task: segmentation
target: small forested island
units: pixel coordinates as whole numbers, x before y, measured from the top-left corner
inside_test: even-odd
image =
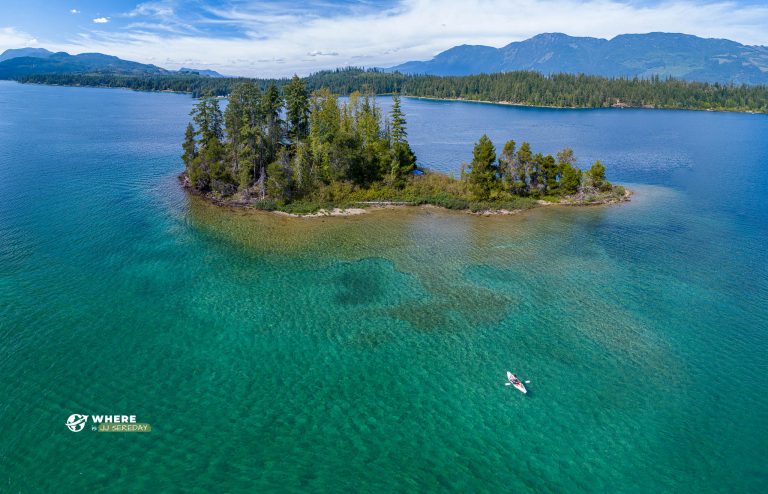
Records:
[[[458,177],[420,168],[407,139],[406,122],[398,94],[394,93],[392,110],[385,116],[371,94],[352,93],[342,104],[329,89],[319,89],[310,94],[300,78],[294,77],[282,92],[273,84],[263,91],[251,80],[233,86],[225,111],[221,110],[219,99],[211,95],[204,96],[191,111],[192,120],[186,129],[182,156],[186,169],[180,177],[187,189],[217,203],[302,215],[320,212],[341,211],[373,205],[430,205],[475,212],[494,213],[514,211],[552,203],[579,205],[612,203],[624,200],[629,196],[623,187],[610,184],[605,178],[605,167],[597,160],[585,173],[578,167],[572,150],[567,148],[553,156],[534,153],[528,143],[506,142],[498,156],[494,143],[484,134],[474,146],[472,162],[464,166]]]

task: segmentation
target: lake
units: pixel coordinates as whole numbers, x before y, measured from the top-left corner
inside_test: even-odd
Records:
[[[542,208],[511,217],[481,217],[432,209],[383,211],[345,219],[294,219],[221,209],[185,195],[175,179],[183,167],[180,146],[193,100],[185,95],[0,83],[0,491],[399,492],[768,492],[768,202],[768,117],[763,115],[653,110],[561,110],[403,99],[410,141],[422,165],[452,173],[471,158],[472,144],[486,131],[499,149],[509,137],[546,153],[572,146],[582,167],[598,158],[608,166],[608,178],[634,190],[632,202],[612,207]],[[133,415],[153,428],[149,433],[72,432],[64,425],[71,414]],[[506,369],[530,381],[527,397],[503,384]]]

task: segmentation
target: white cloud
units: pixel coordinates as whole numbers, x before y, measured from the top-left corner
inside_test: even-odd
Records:
[[[71,9],[69,12],[74,15],[82,13],[79,10],[75,9]]]
[[[109,19],[105,17],[101,17],[93,19],[93,23],[100,24],[105,24],[109,22]]]
[[[163,2],[145,2],[140,4],[139,4],[130,12],[124,15],[127,17],[148,16],[169,17],[174,15],[174,11],[171,6]]]
[[[4,27],[0,29],[0,52],[4,51],[5,49],[27,47],[33,47],[40,46],[36,38],[31,35],[24,32],[20,31],[13,27]]]
[[[465,0],[403,0],[398,6],[387,10],[346,11],[334,17],[322,17],[306,10],[240,3],[236,9],[218,10],[207,18],[185,19],[163,2],[142,3],[127,15],[137,20],[157,18],[158,22],[137,23],[118,32],[90,32],[55,48],[76,52],[99,51],[130,59],[173,68],[192,64],[226,73],[257,76],[287,76],[295,72],[304,74],[321,69],[348,65],[367,66],[390,66],[409,60],[424,60],[445,49],[463,43],[499,46],[543,32],[562,32],[576,36],[612,37],[624,33],[642,33],[654,31],[683,32],[700,36],[726,38],[749,44],[768,44],[768,4],[741,5],[731,0],[717,0],[707,3],[691,0],[674,0],[640,5],[621,0],[478,0],[470,8]],[[203,33],[208,29],[238,29],[240,36],[226,38]],[[152,24],[173,25],[173,29],[152,29]],[[107,23],[109,18],[98,18],[95,23]]]

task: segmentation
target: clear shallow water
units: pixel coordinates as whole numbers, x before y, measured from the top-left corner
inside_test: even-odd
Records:
[[[767,486],[768,261],[764,171],[768,165],[768,120],[765,116],[659,111],[563,111],[404,100],[413,148],[424,163],[450,172],[469,159],[472,142],[486,130],[500,146],[507,137],[530,140],[535,149],[551,152],[567,143],[585,160],[604,159],[613,180],[633,184],[633,202],[613,208],[542,209],[510,218],[483,218],[432,211],[383,212],[349,219],[293,220],[221,210],[187,197],[178,189],[179,145],[193,100],[182,95],[0,84],[0,491],[317,491],[321,490],[503,492],[764,492]],[[134,414],[154,427],[150,434],[70,433],[63,424],[69,414]],[[525,397],[502,385],[504,369],[516,370],[532,382]]]

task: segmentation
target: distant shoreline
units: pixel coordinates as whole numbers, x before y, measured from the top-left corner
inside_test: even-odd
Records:
[[[562,106],[535,105],[523,103],[517,103],[509,101],[501,101],[479,100],[460,98],[446,98],[419,96],[410,96],[404,93],[402,97],[408,99],[416,99],[421,100],[472,103],[507,106],[527,108],[551,109],[556,110],[622,110],[626,109],[645,110],[687,111],[748,114],[761,115],[768,115],[768,113],[764,112],[749,110],[721,109],[671,108],[658,107],[649,105],[643,106],[635,106],[624,104],[607,107]]]
[[[571,106],[538,105],[508,101],[502,101],[480,100],[464,98],[446,98],[427,96],[416,96],[403,93],[402,98],[433,101],[460,102],[506,106],[538,109],[569,110],[612,110],[631,109],[654,110],[731,113],[761,115],[768,115],[768,112],[751,110],[728,109],[706,108],[708,109],[684,107],[678,108],[647,105],[643,106],[636,106],[624,103],[620,103],[607,107]],[[118,89],[150,93],[162,93],[194,95],[193,91],[181,91],[166,89],[143,89],[126,86],[112,86],[104,84],[70,84],[35,82],[24,82],[12,79],[2,79],[14,83],[29,85],[62,87],[85,88]],[[386,92],[375,94],[379,97],[393,94]],[[228,96],[220,96],[221,99]],[[338,96],[348,96],[342,94]]]

